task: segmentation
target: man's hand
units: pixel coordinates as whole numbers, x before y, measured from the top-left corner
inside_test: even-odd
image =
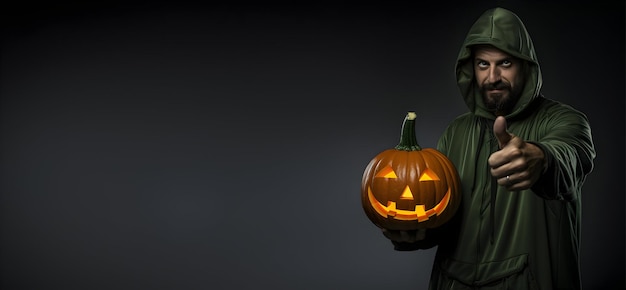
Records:
[[[400,243],[414,243],[423,240],[425,237],[425,230],[420,230],[402,231],[394,230],[382,229],[383,235],[392,241]]]
[[[493,130],[499,144],[500,150],[493,153],[488,159],[488,163],[491,168],[491,173],[493,177],[497,178],[497,183],[511,191],[522,190],[531,188],[544,171],[544,164],[545,156],[543,151],[534,144],[525,142],[518,137],[508,132],[506,120],[503,116],[498,116],[494,123]]]

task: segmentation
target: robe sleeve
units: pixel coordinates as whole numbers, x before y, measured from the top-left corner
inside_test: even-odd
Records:
[[[546,157],[546,167],[539,180],[533,185],[532,190],[540,196],[547,199],[568,200],[577,199],[586,176],[593,170],[593,160],[596,154],[593,143],[589,121],[585,115],[566,105],[561,105],[552,110],[547,110],[546,115],[538,125],[543,133],[536,141],[529,141],[542,149]]]

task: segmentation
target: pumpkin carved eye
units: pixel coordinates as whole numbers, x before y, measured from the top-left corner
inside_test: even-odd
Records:
[[[436,173],[432,170],[430,168],[426,168],[423,172],[419,179],[419,181],[436,181],[440,180]]]
[[[375,177],[380,178],[384,178],[397,179],[397,176],[395,172],[390,166],[387,166],[381,170],[377,173]]]

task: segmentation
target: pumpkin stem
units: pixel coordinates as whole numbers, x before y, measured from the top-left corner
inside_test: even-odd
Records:
[[[416,113],[412,111],[409,111],[406,116],[403,122],[400,140],[399,144],[394,148],[398,150],[413,151],[418,151],[422,149],[417,142],[415,131],[415,125]]]

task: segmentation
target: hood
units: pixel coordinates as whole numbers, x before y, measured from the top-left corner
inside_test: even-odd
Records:
[[[526,77],[526,82],[521,95],[511,113],[505,117],[513,117],[523,111],[539,94],[541,88],[542,80],[540,68],[532,41],[523,23],[515,13],[502,8],[495,8],[486,11],[478,18],[469,31],[457,58],[456,67],[457,84],[470,111],[479,116],[494,119],[495,117],[491,112],[487,111],[482,99],[480,91],[474,79],[474,72],[471,47],[480,44],[489,44],[513,56],[527,61],[529,67]]]

